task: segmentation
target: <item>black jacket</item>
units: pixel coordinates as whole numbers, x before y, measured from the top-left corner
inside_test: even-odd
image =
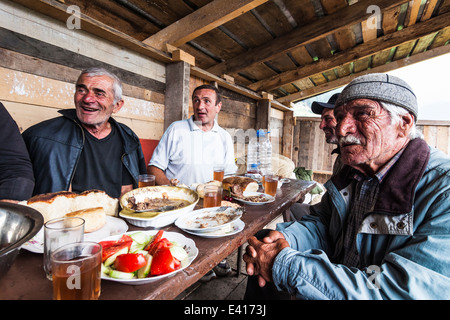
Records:
[[[29,152],[33,166],[36,183],[34,194],[38,194],[68,190],[71,184],[76,167],[84,145],[85,138],[83,129],[77,120],[75,109],[57,111],[64,116],[41,122],[29,128],[22,134]],[[129,127],[110,118],[110,120],[117,128],[123,141],[123,153],[121,160],[133,178],[135,189],[138,185],[138,175],[141,173],[146,173],[146,165],[141,145],[138,137]]]
[[[31,162],[25,145],[17,125],[4,106],[0,102],[0,199],[21,200],[25,200],[31,197],[34,185],[34,180]]]

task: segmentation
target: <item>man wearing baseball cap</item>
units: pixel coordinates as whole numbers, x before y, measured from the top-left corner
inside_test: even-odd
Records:
[[[418,112],[417,100],[412,89],[405,81],[387,74],[370,74],[353,79],[344,89],[336,102],[334,113],[337,121],[336,132],[338,139],[344,168],[325,184],[327,191],[320,203],[311,207],[311,214],[306,216],[300,221],[278,224],[277,231],[268,231],[261,240],[250,238],[245,257],[249,278],[246,298],[258,298],[258,284],[268,290],[272,299],[282,293],[302,299],[450,299],[450,158],[442,152],[428,145],[416,128]]]
[[[321,116],[321,121],[319,127],[324,133],[327,144],[338,144],[338,139],[335,132],[336,126],[336,120],[334,116],[334,111],[335,103],[339,96],[339,93],[335,93],[329,98],[328,102],[324,102],[314,101],[311,106],[312,112]],[[309,210],[310,204],[306,203],[294,203],[289,209],[291,213],[291,217],[298,220],[302,218],[305,214],[309,214]],[[342,165],[339,154],[339,146],[332,151],[332,154],[338,154],[338,155],[333,166],[333,174],[337,173],[341,169]]]

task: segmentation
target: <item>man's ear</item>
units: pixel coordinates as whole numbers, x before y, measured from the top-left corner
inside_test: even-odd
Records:
[[[220,102],[216,105],[216,109],[217,113],[221,110],[222,104],[222,102]]]
[[[124,104],[124,100],[122,99],[116,103],[113,110],[113,113],[115,113],[119,112],[121,108],[122,108]]]
[[[414,124],[414,117],[411,113],[407,113],[407,114],[401,116],[401,120],[399,125],[400,131],[400,135],[403,136],[407,136],[409,133],[411,129]]]

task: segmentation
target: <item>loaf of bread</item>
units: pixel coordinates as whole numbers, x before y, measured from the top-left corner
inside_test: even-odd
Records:
[[[63,191],[38,195],[31,198],[24,204],[37,210],[43,215],[44,223],[49,220],[63,217],[68,213],[84,209],[102,207],[104,211],[105,215],[115,216],[118,214],[119,204],[118,199],[112,198],[103,191],[97,190],[89,190],[78,194],[73,192]]]
[[[236,194],[241,194],[246,191],[249,192],[257,192],[257,191],[259,187],[257,181],[248,177],[232,176],[233,177],[228,177],[224,179],[223,179],[222,183],[224,191],[225,190],[232,190],[230,191]]]
[[[97,207],[93,208],[82,209],[72,212],[66,214],[66,216],[71,217],[79,217],[85,219],[84,230],[85,233],[90,233],[98,230],[103,227],[106,223],[106,216],[105,211],[103,207]]]

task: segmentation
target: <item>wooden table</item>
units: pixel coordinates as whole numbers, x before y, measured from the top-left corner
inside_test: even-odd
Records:
[[[237,234],[221,238],[208,239],[185,233],[172,224],[162,229],[169,231],[179,232],[194,240],[199,251],[198,255],[190,266],[170,277],[144,285],[126,285],[104,279],[101,284],[101,294],[100,299],[129,300],[162,299],[167,300],[176,298],[180,293],[193,284],[215,266],[243,244],[258,231],[288,209],[294,203],[301,199],[314,188],[315,183],[310,181],[292,180],[289,184],[285,184],[277,191],[276,200],[270,204],[262,205],[245,205],[245,212],[242,219],[245,224],[244,230]],[[33,253],[26,250],[21,250],[10,270],[0,280],[0,299],[20,300],[52,299],[52,282],[46,279],[43,268],[42,254]],[[141,228],[130,226],[129,231],[142,230]]]

